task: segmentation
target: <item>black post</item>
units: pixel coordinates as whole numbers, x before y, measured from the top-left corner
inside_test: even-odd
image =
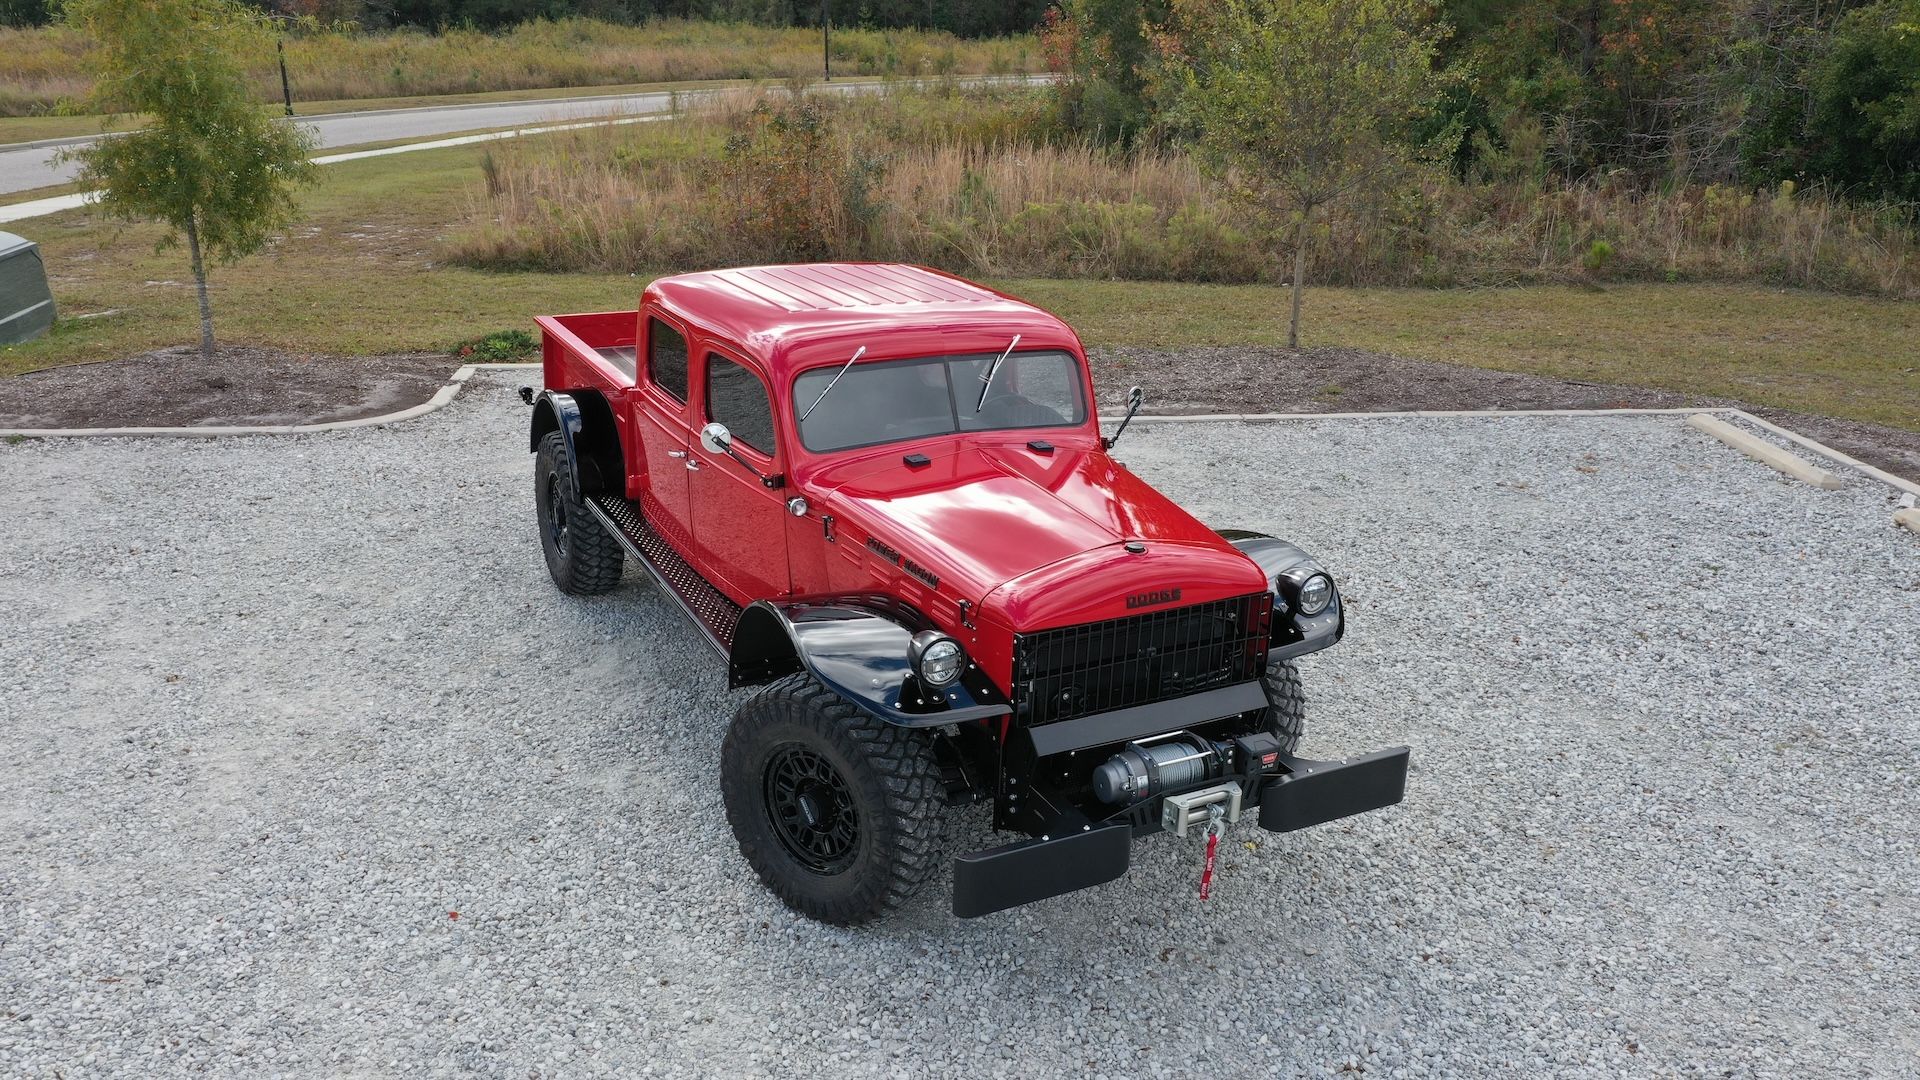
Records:
[[[276,42],[281,80],[282,80],[285,115],[292,118],[295,114],[291,98],[290,86],[284,53],[284,40]]]
[[[830,45],[830,19],[829,0],[822,0],[821,7],[821,17],[823,32],[823,63],[824,81],[831,82]]]

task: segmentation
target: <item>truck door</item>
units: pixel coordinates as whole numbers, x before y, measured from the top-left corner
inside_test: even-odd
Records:
[[[732,446],[759,474],[771,476],[781,471],[767,382],[752,367],[717,352],[708,351],[699,367],[703,375],[698,396],[702,406],[689,450],[699,468],[690,473],[693,532],[702,554],[702,568],[741,603],[783,595],[789,591],[784,492],[768,488],[757,474],[726,455],[708,452],[698,438],[698,429],[711,422],[723,423],[731,434]]]
[[[666,318],[650,313],[644,319],[640,354],[644,359],[631,400],[639,454],[645,470],[639,492],[635,493],[649,522],[685,558],[692,560],[697,554],[690,540],[689,480],[693,463],[689,455],[689,428],[692,416],[689,398],[690,352],[684,331]]]

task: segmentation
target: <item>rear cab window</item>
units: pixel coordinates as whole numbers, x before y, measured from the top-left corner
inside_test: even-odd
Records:
[[[682,403],[688,400],[689,370],[689,353],[687,339],[680,331],[657,317],[649,317],[647,332],[647,376],[649,381]]]
[[[774,458],[776,445],[772,410],[766,386],[752,370],[718,353],[709,353],[707,357],[705,389],[707,420],[725,425],[734,440],[766,458]]]

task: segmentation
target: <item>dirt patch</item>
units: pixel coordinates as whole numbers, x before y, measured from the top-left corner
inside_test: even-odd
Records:
[[[460,364],[438,353],[347,358],[236,346],[219,348],[211,364],[202,359],[197,348],[169,348],[118,361],[54,368],[0,380],[0,428],[39,428],[311,424],[360,418],[401,410],[427,401]]]
[[[1876,425],[1753,405],[1735,400],[1652,389],[1552,378],[1401,358],[1354,349],[1325,348],[1296,351],[1254,347],[1200,347],[1173,349],[1126,347],[1091,350],[1090,356],[1104,414],[1122,411],[1126,387],[1138,383],[1148,392],[1143,412],[1182,414],[1226,412],[1361,412],[1425,410],[1738,407],[1895,474],[1920,481],[1920,433]]]
[[[1255,347],[1131,348],[1093,349],[1091,356],[1104,413],[1121,411],[1126,387],[1137,382],[1149,392],[1145,411],[1157,413],[1270,412],[1358,412],[1420,410],[1739,407],[1901,476],[1920,481],[1920,433],[1703,396],[1480,369],[1334,347],[1299,351]],[[443,385],[459,363],[438,353],[346,358],[249,347],[224,347],[208,365],[192,347],[160,350],[121,361],[64,367],[0,379],[0,428],[260,425],[316,423],[372,416],[421,404]]]

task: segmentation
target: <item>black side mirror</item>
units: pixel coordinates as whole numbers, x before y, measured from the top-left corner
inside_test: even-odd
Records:
[[[1103,439],[1103,446],[1110,449],[1116,444],[1119,438],[1142,405],[1144,400],[1144,394],[1141,386],[1135,385],[1128,392],[1128,410],[1113,435]]]

